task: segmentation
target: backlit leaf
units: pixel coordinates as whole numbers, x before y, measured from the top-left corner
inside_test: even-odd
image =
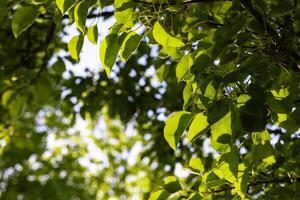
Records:
[[[204,171],[204,167],[202,162],[200,158],[199,158],[193,157],[195,158],[191,158],[189,162],[189,167],[195,171],[201,173],[205,172]]]
[[[149,198],[149,200],[165,200],[169,195],[169,193],[162,189],[158,190],[154,192],[152,192]]]
[[[119,23],[125,24],[125,26],[130,27],[131,27],[134,25],[132,16],[133,14],[134,9],[133,8],[133,4],[132,0],[115,0],[114,3],[115,11],[114,15],[116,19]]]
[[[94,26],[89,27],[87,31],[87,37],[90,42],[94,44],[97,44],[98,36],[98,29],[97,25],[92,25]]]
[[[182,58],[178,64],[177,63],[176,72],[176,76],[178,80],[179,81],[184,80],[184,78],[187,73],[189,73],[190,68],[193,64],[193,60],[191,54],[187,54],[186,56],[182,57]]]
[[[192,114],[190,112],[184,111],[181,111],[173,113],[167,120],[164,129],[164,136],[167,141],[171,147],[175,150],[178,142],[189,123],[192,118]]]
[[[138,34],[133,31],[126,36],[121,46],[120,51],[120,58],[125,62],[129,59],[132,54],[137,48],[141,41],[143,37],[142,36]]]
[[[77,35],[72,38],[68,44],[68,48],[70,55],[74,60],[78,61],[79,59],[80,52],[83,44],[83,36],[81,35]]]
[[[82,32],[83,35],[85,32],[85,25],[88,12],[88,10],[92,5],[96,3],[96,0],[83,0],[85,1],[81,1],[77,4],[76,4],[74,12],[74,17],[77,28]]]
[[[204,133],[208,130],[209,124],[206,117],[203,113],[198,113],[193,120],[190,125],[188,135],[188,139],[190,142],[199,136],[199,134],[203,134]]]
[[[153,31],[153,36],[156,41],[163,46],[177,47],[181,47],[184,46],[184,43],[179,39],[171,35],[163,28],[161,24],[157,21],[154,26]]]
[[[76,0],[56,0],[56,4],[59,9],[63,15],[64,13],[65,15],[65,11],[66,12],[75,4]]]
[[[120,46],[118,42],[118,35],[114,33],[110,33],[112,34],[107,35],[102,42],[100,48],[100,59],[102,63],[107,75],[109,75],[112,68],[115,62],[119,52]]]
[[[232,129],[231,125],[232,121],[231,116],[231,111],[229,111],[224,117],[215,123],[211,126],[211,138],[210,136],[211,145],[216,151],[221,152],[226,152],[230,151],[230,145],[232,134]]]

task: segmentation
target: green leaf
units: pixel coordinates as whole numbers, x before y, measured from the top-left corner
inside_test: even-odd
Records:
[[[252,98],[246,102],[245,105],[240,108],[240,114],[242,123],[244,130],[251,132],[255,131],[255,132],[264,130],[267,122],[266,123],[267,117],[266,119],[267,114],[267,110],[266,106],[258,99]]]
[[[192,65],[193,65],[193,61],[192,56],[191,54],[188,54],[184,56],[177,65],[176,70],[176,76],[178,80],[179,81],[184,80],[185,75],[188,75],[186,74],[190,72],[189,71]]]
[[[265,143],[270,141],[270,136],[268,131],[266,130],[259,132],[253,132],[252,135],[252,140],[255,145],[262,144],[264,145]]]
[[[239,96],[237,100],[237,107],[239,108],[245,105],[247,101],[251,99],[251,96],[244,94],[243,94]]]
[[[123,27],[125,25],[117,22],[112,26],[110,27],[109,32],[111,34],[119,34],[120,31]]]
[[[187,83],[184,88],[183,93],[183,98],[184,102],[183,106],[183,110],[186,110],[191,103],[192,101],[192,94],[193,90],[192,85],[193,84]]]
[[[15,12],[12,18],[12,30],[15,38],[17,38],[21,33],[29,28],[35,21],[39,14],[39,12],[37,8],[35,7],[21,7]]]
[[[253,158],[259,163],[261,163],[261,161],[263,161],[262,165],[268,166],[274,164],[276,161],[273,153],[273,149],[269,142],[264,144],[265,145],[260,144],[258,145],[254,145],[252,151]]]
[[[119,52],[120,46],[118,42],[118,34],[112,33],[108,35],[107,35],[102,42],[100,48],[100,59],[102,63],[107,75],[109,75],[112,68],[115,62]]]
[[[189,197],[187,200],[201,200],[202,199],[199,193],[197,192],[193,192]]]
[[[190,112],[184,111],[181,111],[173,113],[167,120],[164,129],[164,136],[167,141],[171,147],[175,150],[178,142],[189,123],[192,118],[192,114]]]
[[[235,123],[232,121],[231,111],[229,111],[224,117],[215,123],[211,126],[211,138],[210,136],[211,146],[217,151],[223,153],[230,151],[230,145],[229,145],[231,141],[232,133],[231,123]]]
[[[85,25],[88,12],[88,9],[97,2],[95,1],[97,0],[85,0],[83,1],[82,1],[77,4],[76,4],[74,12],[74,17],[77,28],[82,32],[83,35],[85,32]]]
[[[97,25],[92,25],[94,26],[89,27],[87,31],[87,37],[89,41],[93,44],[97,44],[98,36],[98,29]]]
[[[68,44],[68,49],[71,57],[78,62],[79,58],[79,57],[83,43],[83,36],[81,35],[77,35],[72,38]]]
[[[163,183],[164,181],[164,188],[167,192],[172,193],[173,193],[181,189],[181,186],[179,182],[175,176],[169,176],[165,178],[164,177]]]
[[[229,103],[227,99],[220,99],[220,100],[213,104],[213,106],[208,110],[207,119],[209,123],[209,124],[213,124],[221,119],[228,113],[229,109]]]
[[[51,72],[54,74],[58,75],[62,75],[62,74],[65,70],[65,64],[63,60],[62,59],[58,59],[58,61],[54,64],[51,66]]]
[[[163,82],[166,78],[169,72],[169,68],[171,67],[165,64],[161,65],[157,70],[157,75],[160,82]]]
[[[200,158],[193,157],[195,158],[191,158],[189,162],[189,167],[193,170],[202,174],[204,171],[204,167],[202,162]]]
[[[210,189],[213,188],[218,187],[224,184],[225,183],[226,183],[225,181],[220,179],[214,172],[215,171],[209,171],[205,173],[204,173],[202,178],[202,182],[199,188],[200,193],[201,192],[205,192],[204,193]]]
[[[120,51],[120,57],[124,62],[128,62],[127,61],[135,50],[136,50],[140,43],[143,37],[142,36],[138,34],[133,31],[126,36],[121,46]]]
[[[218,177],[219,176],[222,180],[223,178],[226,180],[232,183],[238,182],[237,181],[238,173],[239,157],[239,153],[237,149],[236,148],[232,148],[230,152],[224,154],[219,158],[217,166],[214,170],[214,171]]]
[[[8,90],[4,92],[2,96],[2,105],[5,107],[7,107],[12,100],[16,95],[16,91],[12,90]]]
[[[158,21],[157,21],[154,26],[153,31],[153,36],[156,41],[163,46],[177,47],[181,47],[184,46],[184,43],[179,39],[171,35],[167,32],[165,30]]]
[[[61,11],[62,15],[66,14],[64,13],[66,12],[75,4],[76,0],[56,0],[56,4],[60,11]]]
[[[110,5],[111,1],[109,0],[97,0],[97,4],[101,9],[105,7],[106,6]]]
[[[240,163],[238,167],[238,181],[234,183],[234,185],[238,194],[244,199],[247,193],[248,184],[250,180],[249,173],[249,172],[246,168],[244,164],[245,163]]]
[[[198,134],[202,134],[204,133],[208,130],[209,124],[206,117],[203,113],[198,113],[195,117],[191,123],[191,124],[189,128],[188,137],[189,142],[193,141],[195,139],[200,135]]]
[[[169,195],[169,193],[162,189],[160,189],[156,191],[151,193],[150,198],[149,196],[149,200],[165,200]]]
[[[133,13],[134,9],[133,8],[133,4],[132,0],[115,0],[114,3],[115,10],[114,15],[116,19],[119,23],[125,24],[126,27],[131,27],[134,25],[133,20]]]

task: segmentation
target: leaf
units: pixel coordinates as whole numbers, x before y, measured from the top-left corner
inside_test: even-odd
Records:
[[[245,105],[240,108],[240,112],[241,120],[244,130],[251,132],[255,131],[255,132],[264,130],[267,122],[267,109],[265,105],[261,103],[259,99],[256,99],[252,98],[246,102]]]
[[[237,149],[236,148],[232,148],[230,152],[224,154],[219,158],[217,166],[214,170],[214,171],[218,177],[219,176],[222,180],[223,178],[226,180],[232,183],[238,182],[237,181],[238,170],[239,160],[239,154]]]
[[[220,99],[220,100],[213,104],[213,105],[208,111],[207,118],[207,122],[208,120],[209,124],[213,124],[221,119],[228,113],[229,109],[229,103],[227,99]]]
[[[83,43],[83,36],[81,35],[77,35],[72,38],[68,44],[68,49],[71,57],[78,62],[79,58],[79,57]]]
[[[58,59],[56,63],[51,66],[51,72],[54,74],[58,75],[62,75],[62,74],[65,70],[65,64],[63,60],[62,59]]]
[[[16,95],[16,92],[13,90],[8,90],[4,92],[2,96],[2,105],[5,107],[7,107],[9,104],[13,99]]]
[[[116,60],[120,47],[119,43],[118,42],[118,34],[112,33],[108,35],[107,35],[102,42],[100,48],[100,59],[102,63],[107,75],[109,75],[112,68]]]
[[[149,200],[165,200],[169,195],[169,193],[162,189],[160,189],[156,191],[151,193],[150,198],[149,196]]]
[[[153,36],[156,41],[163,46],[177,47],[181,47],[184,46],[184,43],[179,39],[170,35],[170,34],[165,31],[165,30],[158,21],[157,21],[154,26],[153,31]]]
[[[115,10],[114,15],[116,19],[119,23],[125,24],[126,27],[131,27],[134,25],[133,20],[133,13],[134,9],[133,8],[133,4],[132,0],[115,0],[114,3]]]
[[[39,12],[37,8],[35,7],[21,7],[15,12],[12,18],[12,30],[15,38],[17,38],[21,33],[29,28],[35,21],[39,14]]]
[[[232,134],[231,122],[232,123],[231,115],[231,111],[229,111],[223,118],[215,123],[211,126],[211,138],[210,136],[211,146],[217,151],[223,153],[230,151],[230,145]]]
[[[189,197],[187,200],[201,200],[202,199],[199,193],[197,192],[193,192]]]
[[[160,82],[163,82],[166,78],[169,72],[169,68],[171,67],[165,64],[161,65],[157,70],[157,75]]]
[[[206,193],[205,192],[212,188],[218,187],[226,183],[225,181],[220,179],[214,172],[213,170],[211,171],[209,171],[203,174],[202,181],[201,186],[200,184],[199,191],[202,192]]]
[[[252,134],[252,138],[253,144],[258,145],[258,144],[262,144],[264,145],[265,143],[270,141],[270,136],[268,131],[266,130],[259,132],[253,132]]]
[[[193,84],[187,83],[184,88],[183,93],[183,98],[184,102],[183,106],[183,110],[186,110],[191,103],[192,101],[192,94],[193,90],[192,85]]]
[[[125,62],[129,59],[133,52],[136,50],[140,43],[143,37],[140,35],[133,31],[126,36],[121,46],[120,51],[120,58]]]
[[[203,134],[204,133],[208,130],[209,124],[206,117],[203,113],[198,113],[195,117],[191,123],[190,128],[189,126],[188,139],[190,143],[192,141],[199,136],[199,134]]]
[[[109,0],[97,0],[97,4],[101,9],[110,4],[112,2]]]
[[[62,15],[66,14],[64,13],[66,12],[75,4],[76,0],[56,0],[56,4],[60,11],[61,11]]]
[[[202,162],[200,158],[199,158],[193,157],[195,158],[191,158],[189,162],[189,167],[195,171],[201,173],[205,172],[204,171],[204,167]]]
[[[176,192],[181,189],[181,186],[179,182],[175,176],[169,176],[165,178],[164,177],[163,183],[164,181],[164,188],[167,192],[172,193]]]
[[[176,68],[176,76],[178,80],[179,81],[184,80],[185,75],[190,72],[189,71],[190,69],[193,64],[193,60],[191,54],[188,54],[184,56],[177,65]]]
[[[87,37],[89,41],[93,44],[97,44],[98,36],[98,29],[97,25],[92,25],[94,26],[89,27],[87,31]]]
[[[97,0],[85,0],[83,1],[82,1],[77,4],[76,4],[74,12],[74,17],[77,28],[82,32],[83,35],[85,32],[85,25],[88,12],[88,9],[97,2],[95,1]]]
[[[120,31],[123,27],[125,25],[117,22],[112,26],[110,27],[109,32],[111,34],[119,34]]]
[[[164,129],[164,136],[167,141],[171,147],[175,150],[176,150],[177,143],[178,143],[184,131],[188,125],[192,117],[192,115],[190,112],[184,111],[180,111],[172,114],[170,116],[167,120]]]
[[[274,164],[276,161],[273,153],[273,149],[270,143],[266,143],[263,145],[261,144],[253,146],[252,153],[254,160],[255,160],[259,163],[261,163],[261,161],[263,161],[262,165],[268,166]]]
[[[247,193],[248,184],[250,180],[249,174],[249,170],[245,169],[245,167],[244,163],[240,163],[238,167],[238,181],[234,183],[234,185],[238,194],[244,199]]]

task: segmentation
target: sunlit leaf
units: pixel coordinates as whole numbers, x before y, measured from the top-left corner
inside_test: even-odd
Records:
[[[173,193],[181,189],[181,186],[179,182],[175,176],[167,176],[169,177],[165,177],[163,181],[164,183],[164,188],[167,192],[172,193]]]
[[[164,29],[160,23],[160,22],[157,21],[154,26],[153,29],[153,36],[156,41],[160,44],[164,46],[176,47],[180,47],[184,46],[184,43],[179,39],[171,35]]]
[[[209,124],[206,117],[203,113],[198,113],[194,118],[190,125],[188,135],[188,139],[190,142],[192,141],[200,135],[198,134],[202,134],[204,133],[208,130]]]
[[[83,0],[85,1],[80,1],[80,2],[76,4],[74,12],[74,19],[77,27],[82,33],[83,35],[85,32],[85,25],[88,12],[88,9],[97,2],[95,1],[97,0]]]
[[[79,59],[79,57],[83,43],[83,36],[81,35],[77,35],[72,38],[68,44],[68,48],[70,55],[74,60],[78,61]]]
[[[87,37],[90,42],[94,44],[97,44],[98,36],[98,29],[97,25],[92,25],[94,26],[89,27],[87,31]]]
[[[141,41],[143,37],[142,36],[138,34],[133,31],[126,36],[121,46],[120,51],[120,58],[125,62],[127,61],[137,48]]]
[[[203,173],[205,169],[204,168],[203,164],[200,158],[194,157],[195,158],[191,158],[189,162],[189,167],[193,170],[199,173]]]
[[[182,57],[182,58],[178,64],[177,63],[176,72],[176,76],[178,80],[179,81],[183,80],[185,75],[188,73],[189,73],[190,68],[193,64],[193,60],[191,54],[187,54],[186,56]]]
[[[66,12],[75,4],[76,0],[56,0],[56,4],[59,9],[63,15],[64,13],[65,15],[65,11]]]
[[[212,147],[217,151],[220,152],[226,152],[230,151],[230,146],[232,134],[232,130],[231,123],[235,123],[232,120],[231,111],[229,111],[224,117],[215,123],[211,126],[211,135],[210,139]]]
[[[107,35],[102,42],[100,48],[100,59],[102,63],[107,75],[109,75],[112,68],[117,58],[120,47],[120,46],[118,42],[118,35],[114,33],[110,33],[112,34]]]
[[[149,200],[165,200],[169,195],[169,193],[164,190],[160,189],[161,190],[158,190],[154,192],[152,192],[149,198]]]
[[[134,25],[132,16],[133,14],[134,9],[133,8],[133,4],[132,0],[115,0],[114,3],[115,11],[114,15],[116,19],[119,23],[125,24],[125,26],[130,27],[131,27]]]
[[[167,141],[171,147],[175,150],[178,142],[189,123],[192,118],[192,114],[190,112],[184,111],[174,112],[167,120],[166,123],[164,130],[164,136]]]

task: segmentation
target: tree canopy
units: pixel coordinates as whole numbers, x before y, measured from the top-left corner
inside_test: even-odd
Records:
[[[167,200],[260,199],[300,199],[300,6],[296,0],[75,0],[0,0],[0,199],[13,199],[134,199]],[[98,46],[99,72],[92,71],[88,66],[82,76],[74,73],[75,64],[80,61],[84,43],[89,43]],[[114,21],[107,34],[103,36],[104,22],[110,20]],[[78,30],[71,33],[66,30],[73,26]]]

